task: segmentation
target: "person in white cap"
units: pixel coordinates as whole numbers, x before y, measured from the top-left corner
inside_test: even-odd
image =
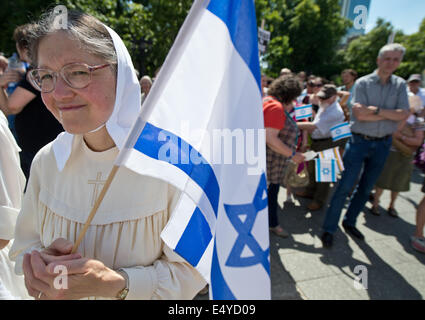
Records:
[[[52,142],[41,149],[34,159],[27,190],[16,225],[15,240],[9,255],[16,261],[15,272],[24,273],[28,293],[37,299],[191,299],[206,285],[201,275],[188,263],[165,244],[160,236],[180,195],[178,191],[166,182],[137,174],[126,168],[120,168],[75,254],[71,254],[72,249],[103,184],[113,165],[116,157],[141,109],[140,98],[141,90],[128,51],[118,35],[95,18],[86,14],[73,11],[68,12],[66,28],[54,29],[55,15],[53,11],[39,22],[32,46],[33,60],[37,68],[31,71],[31,81],[41,92],[45,105],[61,123],[66,131]],[[60,274],[67,274],[63,281],[54,281]]]
[[[421,83],[422,79],[420,74],[414,74],[410,75],[407,81],[408,87],[408,94],[411,95],[415,95],[419,97],[421,99],[422,103],[422,108],[424,108],[425,106],[425,88],[421,88]]]

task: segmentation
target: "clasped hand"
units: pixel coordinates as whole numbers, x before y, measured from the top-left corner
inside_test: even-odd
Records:
[[[37,299],[44,300],[62,300],[79,299],[92,296],[115,297],[125,280],[121,275],[113,270],[106,267],[101,261],[85,258],[78,253],[71,254],[73,244],[62,238],[58,238],[48,248],[40,252],[36,251],[24,255],[23,266],[26,287],[30,295]]]

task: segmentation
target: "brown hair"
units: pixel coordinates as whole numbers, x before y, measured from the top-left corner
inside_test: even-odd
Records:
[[[352,69],[346,69],[342,71],[342,75],[344,73],[348,73],[356,79],[358,75],[356,71]]]
[[[21,25],[15,28],[13,35],[13,38],[17,45],[20,50],[29,49],[31,42],[31,36],[36,27],[36,24],[29,23],[27,24]]]
[[[286,75],[278,78],[272,82],[268,89],[268,94],[274,97],[282,103],[284,104],[288,104],[298,97],[302,91],[302,87],[299,80],[295,76],[291,75]]]

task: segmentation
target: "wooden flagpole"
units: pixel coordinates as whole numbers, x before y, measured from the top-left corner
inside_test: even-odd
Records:
[[[133,140],[139,136],[146,124],[146,120],[141,120],[139,119],[148,119],[152,111],[156,101],[158,101],[161,94],[169,78],[162,76],[163,73],[168,74],[172,74],[176,64],[176,58],[184,54],[184,44],[190,39],[191,31],[200,19],[200,15],[198,14],[202,8],[206,8],[207,2],[200,0],[195,0],[175,40],[175,41],[166,58],[157,77],[158,78],[154,83],[149,94],[146,99],[143,107],[138,118],[139,121],[135,122],[126,141],[125,146],[132,145]],[[79,235],[77,240],[73,246],[72,253],[75,253],[99,207],[120,165],[114,165],[101,192],[92,209],[82,230]],[[125,155],[124,151],[127,148],[125,147],[119,153],[115,162],[121,164]]]
[[[114,178],[116,173],[119,168],[119,166],[118,165],[114,165],[97,199],[82,230],[79,234],[78,238],[73,247],[71,253],[75,253],[86,232],[98,209],[105,195],[109,188],[111,183]]]

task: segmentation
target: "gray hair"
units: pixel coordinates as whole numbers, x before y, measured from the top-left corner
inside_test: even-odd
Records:
[[[380,49],[378,56],[378,58],[380,58],[387,52],[401,52],[402,56],[402,60],[406,51],[405,47],[404,47],[400,44],[396,43],[392,43],[384,46]]]
[[[72,38],[80,42],[82,49],[89,53],[104,59],[106,63],[110,63],[114,71],[117,72],[117,57],[113,41],[108,31],[102,23],[94,17],[81,12],[70,10],[67,14],[67,25],[58,27],[57,24],[57,13],[54,9],[40,16],[41,18],[32,34],[31,47],[30,53],[33,64],[38,64],[38,49],[40,41],[45,37],[58,31],[65,32]]]
[[[147,80],[151,85],[152,83],[152,79],[147,75],[143,76],[140,80],[140,82],[143,80]]]

